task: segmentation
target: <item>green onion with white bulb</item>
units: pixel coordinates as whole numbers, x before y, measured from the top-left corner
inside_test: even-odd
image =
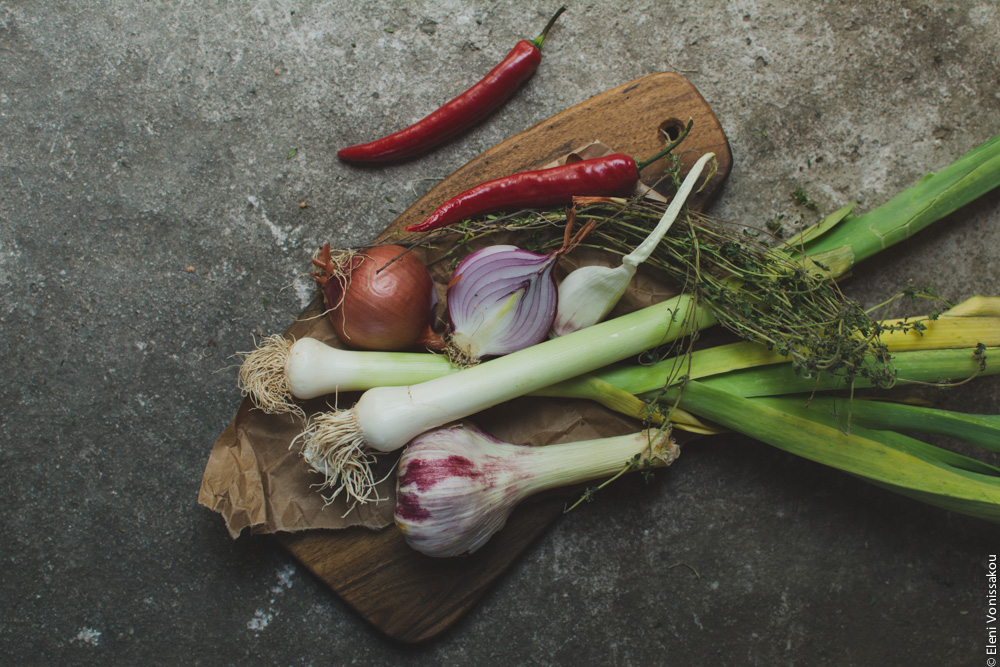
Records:
[[[707,163],[715,158],[714,153],[707,153],[698,160],[686,176],[663,216],[650,234],[633,250],[622,258],[620,266],[608,267],[594,265],[581,267],[569,273],[559,285],[557,310],[552,328],[553,335],[560,336],[597,323],[605,318],[624,295],[639,266],[649,258],[680,214],[689,196]]]

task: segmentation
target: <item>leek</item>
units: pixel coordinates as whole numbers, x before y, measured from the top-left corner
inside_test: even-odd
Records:
[[[933,455],[929,445],[892,433],[858,427],[847,433],[821,413],[772,399],[747,399],[707,385],[701,381],[691,381],[681,390],[674,388],[665,393],[664,400],[677,402],[681,407],[736,431],[793,454],[861,477],[892,490],[951,510],[994,521],[1000,521],[1000,477],[993,467],[983,467],[977,472],[955,464],[956,460]]]
[[[929,174],[916,184],[875,209],[858,217],[848,217],[825,233],[807,242],[800,249],[793,245],[786,246],[797,258],[812,256],[849,247],[855,264],[909,237],[995,188],[1000,170],[1000,134],[972,150],[935,174]]]
[[[808,399],[810,409],[835,416],[851,427],[858,425],[880,430],[909,431],[951,437],[988,450],[1000,451],[1000,415],[988,415],[970,414],[912,404],[870,400],[856,400],[850,401],[829,396],[815,396]],[[780,400],[807,402],[804,398],[787,397]]]

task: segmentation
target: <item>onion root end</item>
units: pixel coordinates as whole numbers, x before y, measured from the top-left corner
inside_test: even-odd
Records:
[[[274,334],[265,338],[252,353],[237,353],[243,359],[238,376],[238,384],[243,395],[249,397],[256,408],[270,414],[280,414],[291,413],[304,420],[305,414],[302,408],[294,402],[288,386],[285,369],[289,353],[294,342],[279,334]]]

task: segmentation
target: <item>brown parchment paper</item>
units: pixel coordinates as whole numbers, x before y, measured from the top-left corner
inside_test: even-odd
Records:
[[[315,487],[322,477],[308,468],[293,441],[301,431],[302,423],[293,415],[270,415],[253,408],[249,399],[243,400],[234,418],[214,443],[202,478],[198,502],[221,515],[233,539],[247,529],[254,533],[292,532],[315,529],[339,529],[355,525],[377,530],[391,524],[395,502],[395,479],[392,471],[399,454],[380,456],[376,472],[383,501],[350,507],[342,497],[329,504]],[[471,417],[468,419],[504,441],[541,446],[556,443],[618,435],[637,430],[639,424],[587,401],[523,397]],[[658,280],[656,274],[641,267],[625,295],[609,318],[673,297],[677,292]],[[284,334],[292,339],[310,336],[334,346],[342,347],[322,311],[322,301],[318,297]],[[557,280],[578,266],[590,264],[612,265],[615,259],[602,252],[578,247],[559,261]],[[421,259],[428,263],[439,295],[439,325],[443,322],[444,295],[449,276],[448,266],[421,250]],[[347,408],[360,396],[352,393],[302,403],[307,415],[335,406]],[[547,167],[609,154],[615,151],[596,141],[568,154]],[[663,196],[643,186],[639,194],[662,200]]]

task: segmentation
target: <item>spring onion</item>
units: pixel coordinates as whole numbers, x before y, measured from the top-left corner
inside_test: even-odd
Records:
[[[646,261],[677,218],[707,163],[715,158],[714,153],[707,153],[700,158],[688,173],[664,214],[655,228],[634,250],[623,257],[618,267],[608,267],[593,265],[581,267],[569,273],[558,287],[558,307],[552,329],[553,335],[560,336],[594,324],[602,320],[608,315],[624,294],[639,265]]]
[[[307,337],[292,341],[279,334],[266,337],[252,352],[244,353],[237,380],[244,396],[249,396],[255,407],[271,414],[292,413],[304,418],[304,411],[294,400],[305,400],[340,392],[357,391],[383,385],[417,383],[456,370],[444,356],[427,353],[407,352],[379,352],[341,349]]]

